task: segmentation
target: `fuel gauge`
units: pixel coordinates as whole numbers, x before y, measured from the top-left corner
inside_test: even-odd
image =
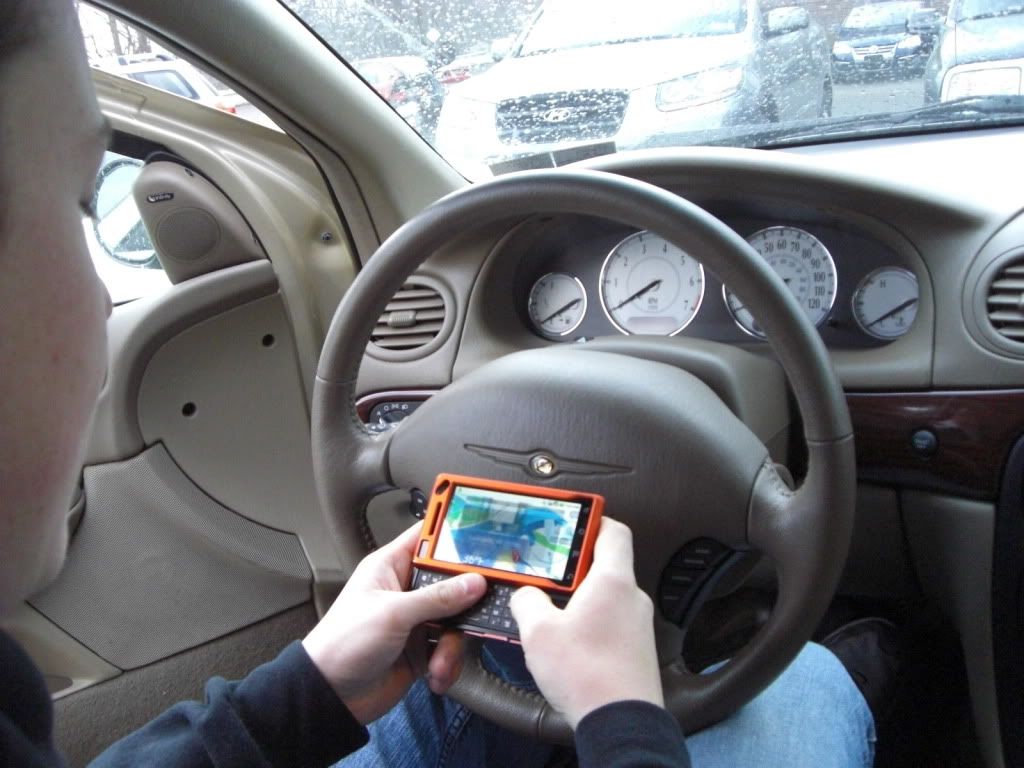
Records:
[[[893,340],[908,332],[916,316],[919,299],[919,289],[916,276],[908,270],[894,267],[884,267],[871,272],[859,285],[854,293],[852,303],[853,313],[857,323],[864,332],[878,339]]]
[[[537,280],[530,292],[528,302],[528,315],[535,328],[544,335],[551,337],[559,337],[567,335],[576,329],[583,320],[587,307],[587,298],[585,289],[579,278],[563,273],[548,273]]]

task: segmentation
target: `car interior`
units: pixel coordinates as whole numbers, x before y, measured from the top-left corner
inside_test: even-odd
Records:
[[[634,528],[638,583],[653,597],[668,706],[688,731],[716,722],[757,693],[807,642],[858,616],[883,615],[899,627],[906,661],[879,732],[878,766],[1024,764],[1024,696],[1021,496],[1024,484],[1024,127],[857,136],[770,150],[703,146],[629,151],[474,185],[462,176],[284,5],[274,2],[98,0],[94,2],[240,93],[278,126],[256,123],[104,71],[92,72],[99,103],[115,132],[110,151],[136,161],[133,197],[158,258],[167,285],[115,307],[109,321],[110,359],[79,493],[69,506],[70,550],[61,576],[4,622],[45,673],[55,701],[57,740],[71,765],[80,765],[175,702],[200,696],[206,678],[240,676],[310,630],[364,555],[415,522],[438,472],[601,492],[607,513]],[[644,327],[596,301],[615,288],[615,263],[645,251],[648,243],[689,260],[690,315],[672,327]],[[568,726],[537,695],[508,696],[479,665],[468,664],[454,695],[501,724],[558,744],[569,742]],[[782,280],[744,242],[754,235],[781,249],[821,248],[822,325],[804,318]],[[573,310],[531,315],[547,275],[574,275],[555,295]],[[710,554],[682,590],[671,581],[672,562],[704,544]],[[694,672],[725,658],[733,661],[706,679]],[[550,475],[530,468],[539,453],[554,461]],[[896,305],[867,291],[897,285]]]

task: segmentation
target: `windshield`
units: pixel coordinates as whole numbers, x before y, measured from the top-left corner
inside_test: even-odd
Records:
[[[772,147],[1024,123],[1024,23],[1024,0],[913,0],[890,2],[855,0],[485,0],[280,0],[327,42],[366,82],[368,95],[375,92],[461,173],[474,180],[523,169],[557,166],[600,155],[631,150],[701,145]]]
[[[746,24],[744,3],[739,0],[691,0],[686,3],[666,3],[662,0],[642,0],[627,4],[619,2],[605,3],[592,0],[564,0],[544,7],[528,31],[518,51],[519,56],[573,48],[678,37],[731,34],[741,31]]]

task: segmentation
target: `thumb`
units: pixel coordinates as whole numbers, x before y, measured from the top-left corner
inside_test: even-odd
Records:
[[[450,579],[444,580],[426,587],[402,593],[402,618],[407,621],[410,628],[431,620],[452,616],[469,608],[484,596],[487,588],[485,577],[477,573],[465,573]]]
[[[527,634],[530,628],[558,613],[547,594],[535,587],[527,586],[519,589],[512,596],[509,605],[514,618],[519,627],[520,636]]]

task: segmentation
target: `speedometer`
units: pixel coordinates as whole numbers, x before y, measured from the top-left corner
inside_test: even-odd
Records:
[[[628,334],[649,334],[670,336],[679,332],[689,324],[699,309],[704,294],[704,271],[701,264],[682,250],[659,236],[647,231],[640,231],[628,237],[613,248],[604,262],[600,278],[600,297],[602,306],[609,320],[622,332]]]
[[[747,242],[768,262],[789,288],[812,323],[817,326],[823,322],[832,308],[837,294],[837,278],[835,264],[828,250],[816,237],[798,227],[778,226],[760,230],[747,238]],[[731,291],[722,287],[727,307],[742,330],[763,339],[764,333],[749,311]]]

